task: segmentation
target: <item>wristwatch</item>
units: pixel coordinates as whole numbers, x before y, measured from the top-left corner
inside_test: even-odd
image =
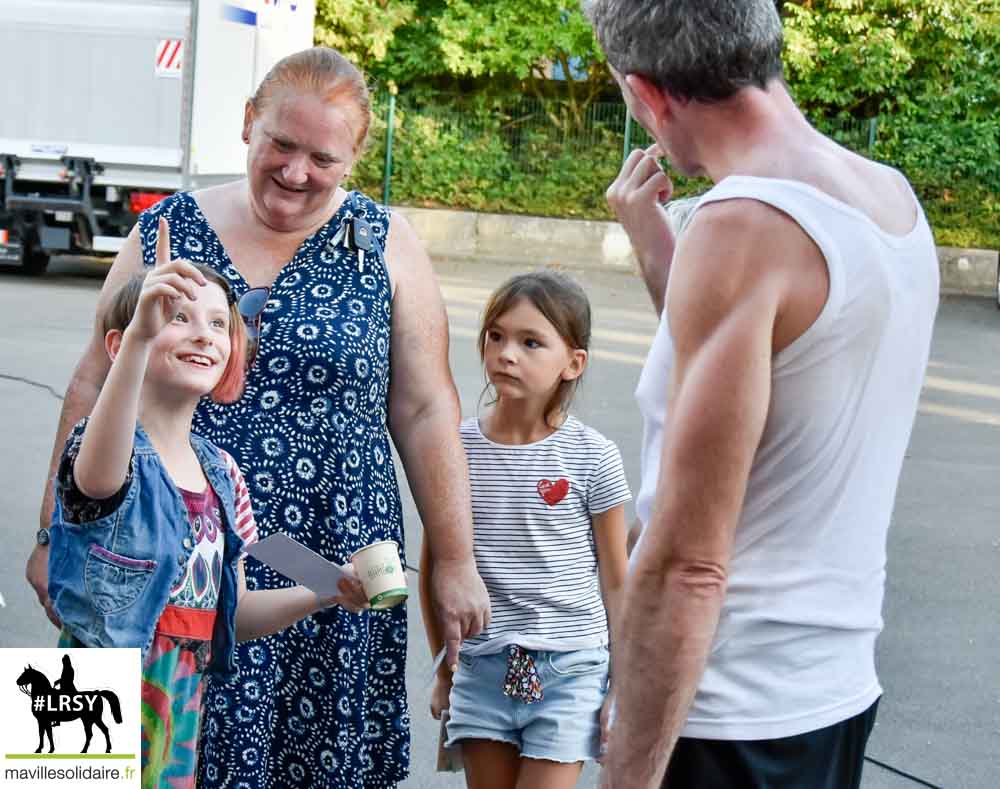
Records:
[[[46,546],[50,544],[50,538],[49,529],[43,527],[38,530],[36,534],[36,543],[40,546]]]

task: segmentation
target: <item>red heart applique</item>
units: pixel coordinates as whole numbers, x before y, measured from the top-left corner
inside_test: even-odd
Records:
[[[568,493],[571,485],[567,479],[560,479],[555,482],[543,478],[537,485],[538,492],[545,502],[550,506],[554,506],[564,499]]]

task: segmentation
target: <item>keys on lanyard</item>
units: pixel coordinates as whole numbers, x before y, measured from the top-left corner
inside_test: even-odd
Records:
[[[343,218],[336,232],[333,236],[327,243],[327,250],[332,252],[337,245],[342,244],[347,248],[347,231],[349,219]]]
[[[371,225],[365,220],[356,216],[353,220],[352,240],[357,250],[358,258],[358,269],[359,273],[363,271],[364,258],[366,253],[372,252],[373,248],[373,233]]]
[[[372,225],[359,215],[352,218],[343,218],[337,231],[327,244],[327,248],[331,249],[340,244],[348,251],[352,245],[357,250],[358,258],[358,269],[359,273],[363,272],[365,255],[373,252],[375,243]]]

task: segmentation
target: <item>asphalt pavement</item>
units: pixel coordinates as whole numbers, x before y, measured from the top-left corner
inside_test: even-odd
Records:
[[[922,785],[966,789],[996,789],[1000,784],[1000,679],[1000,617],[1000,484],[1000,311],[987,299],[944,299],[939,313],[930,367],[914,433],[903,470],[890,538],[884,633],[878,643],[877,663],[885,692],[869,747],[863,789],[903,789]],[[23,578],[24,562],[32,544],[40,497],[63,392],[92,326],[94,304],[106,264],[92,260],[65,258],[54,261],[46,277],[31,280],[15,270],[0,270],[0,432],[2,436],[0,506],[6,514],[0,526],[0,592],[7,605],[0,608],[0,647],[52,646],[56,637]],[[584,271],[576,274],[592,299],[595,322],[592,360],[573,408],[576,414],[619,444],[633,491],[638,483],[641,428],[632,393],[657,324],[640,281],[625,273]],[[479,314],[491,289],[516,270],[493,265],[450,263],[437,269],[448,307],[452,340],[451,361],[466,415],[474,414],[484,382],[474,345]],[[461,775],[434,773],[438,726],[427,713],[430,662],[416,601],[416,578],[411,574],[409,689],[413,722],[413,771],[405,787],[462,787]],[[409,494],[405,491],[407,551],[414,565],[419,554],[421,528]],[[597,768],[587,767],[580,787],[597,786]]]

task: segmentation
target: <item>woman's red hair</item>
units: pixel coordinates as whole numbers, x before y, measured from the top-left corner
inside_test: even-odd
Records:
[[[319,97],[327,104],[351,110],[355,118],[355,153],[360,154],[364,147],[371,119],[370,95],[363,73],[352,63],[331,47],[315,46],[287,56],[275,64],[265,76],[250,101],[255,113],[259,113],[273,96],[282,90],[311,93]]]

